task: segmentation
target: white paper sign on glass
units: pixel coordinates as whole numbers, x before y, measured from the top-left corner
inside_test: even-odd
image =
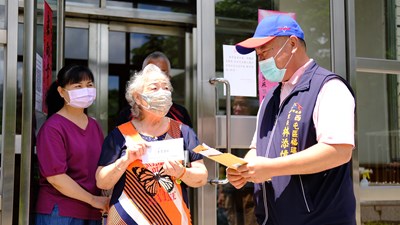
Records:
[[[223,70],[225,79],[229,80],[231,88],[231,96],[242,96],[255,97],[257,96],[256,79],[257,79],[256,72],[256,56],[255,51],[245,55],[241,55],[241,54],[237,52],[235,46],[231,45],[223,45]],[[224,87],[224,91],[226,91],[225,86]]]
[[[184,155],[183,138],[179,138],[177,139],[173,139],[151,142],[149,142],[149,146],[150,145],[147,149],[146,153],[142,157],[142,163],[154,163],[167,161],[178,160],[184,160]]]

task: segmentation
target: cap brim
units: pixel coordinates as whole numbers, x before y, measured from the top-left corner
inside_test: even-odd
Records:
[[[257,47],[258,47],[270,41],[275,38],[274,36],[270,36],[270,37],[257,38],[251,37],[253,38],[249,38],[241,42],[236,44],[236,50],[241,54],[247,54],[255,50],[253,49]]]

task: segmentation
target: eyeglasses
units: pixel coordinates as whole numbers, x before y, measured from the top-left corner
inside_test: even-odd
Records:
[[[265,49],[260,52],[257,52],[258,59],[260,60],[268,58],[267,56],[270,55],[274,48],[272,46],[271,48]]]

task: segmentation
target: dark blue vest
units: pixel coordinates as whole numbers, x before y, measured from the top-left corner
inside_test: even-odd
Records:
[[[268,224],[279,225],[355,225],[355,200],[351,175],[351,166],[350,162],[335,168],[314,174],[273,177],[271,181],[261,184],[255,184],[256,214],[259,225],[263,223],[265,219],[264,194],[267,198],[268,212]],[[352,93],[352,89],[344,79],[312,62],[306,71],[300,78],[299,82],[291,93],[283,102],[279,108],[281,84],[269,92],[260,108],[260,115],[258,124],[257,143],[257,155],[272,158],[281,157],[301,151],[317,143],[315,127],[313,121],[313,113],[317,98],[321,88],[327,81],[335,78],[344,82]],[[265,194],[261,185],[265,185]]]

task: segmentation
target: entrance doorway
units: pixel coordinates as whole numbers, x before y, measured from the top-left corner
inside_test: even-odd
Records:
[[[155,51],[161,51],[169,58],[171,65],[171,81],[174,88],[173,97],[174,102],[186,106],[190,115],[193,115],[194,107],[190,100],[191,92],[191,77],[190,66],[188,67],[191,51],[185,46],[191,46],[190,34],[180,27],[147,25],[132,23],[118,23],[110,22],[109,24],[68,20],[66,21],[65,44],[65,64],[75,63],[89,66],[94,73],[96,85],[98,90],[96,104],[88,110],[92,115],[98,119],[102,125],[104,133],[106,134],[115,127],[119,112],[127,105],[125,98],[125,92],[126,84],[132,74],[141,70],[143,61],[147,55]],[[107,42],[108,46],[103,45]],[[106,87],[107,92],[103,91]]]
[[[171,64],[171,81],[174,88],[173,95],[173,101],[181,105],[185,105],[185,95],[186,89],[185,82],[186,78],[185,67],[185,38],[178,33],[175,35],[159,33],[154,34],[154,29],[152,34],[146,33],[140,33],[136,32],[134,27],[128,28],[128,30],[122,31],[109,31],[109,53],[108,100],[108,130],[110,131],[115,125],[118,119],[118,115],[121,109],[128,106],[125,97],[125,93],[126,83],[134,73],[140,71],[144,60],[146,56],[155,51],[163,52],[169,59]]]

